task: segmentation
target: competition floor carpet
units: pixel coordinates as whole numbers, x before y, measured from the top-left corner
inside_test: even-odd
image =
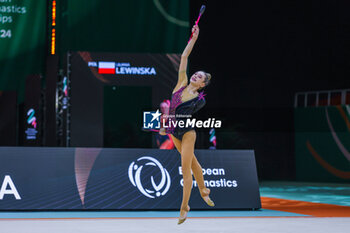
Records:
[[[0,212],[0,232],[33,232],[37,233],[46,232],[119,232],[150,232],[154,233],[191,232],[236,232],[255,233],[267,232],[271,233],[294,232],[327,232],[342,233],[349,232],[350,226],[350,184],[330,184],[283,182],[262,182],[260,186],[262,209],[254,211],[191,211],[186,222],[178,227],[177,223],[178,211],[119,211],[93,212],[89,211],[79,212]]]

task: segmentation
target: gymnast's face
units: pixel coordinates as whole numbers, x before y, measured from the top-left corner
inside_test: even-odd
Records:
[[[195,86],[199,88],[201,88],[205,86],[205,82],[206,76],[204,72],[202,71],[198,71],[192,75],[190,79],[190,83]]]

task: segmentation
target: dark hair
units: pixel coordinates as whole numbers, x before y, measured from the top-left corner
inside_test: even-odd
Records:
[[[205,86],[197,90],[202,90],[210,84],[211,78],[211,74],[204,71],[199,71],[202,72],[205,74],[205,82],[204,80]]]

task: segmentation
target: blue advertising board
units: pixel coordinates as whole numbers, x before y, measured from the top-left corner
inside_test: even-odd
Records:
[[[0,147],[0,210],[53,210],[57,209],[68,210],[122,210],[166,210],[179,209],[182,197],[182,179],[180,154],[175,150],[141,149],[83,148],[56,148],[34,147]],[[260,209],[261,205],[255,159],[253,150],[196,150],[195,154],[202,166],[206,186],[211,189],[211,197],[215,203],[215,207],[208,207],[201,198],[194,180],[190,203],[191,209]]]

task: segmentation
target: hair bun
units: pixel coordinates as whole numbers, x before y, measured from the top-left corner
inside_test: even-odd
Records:
[[[210,79],[211,81],[211,74],[210,73],[206,73],[206,75],[209,81]]]

